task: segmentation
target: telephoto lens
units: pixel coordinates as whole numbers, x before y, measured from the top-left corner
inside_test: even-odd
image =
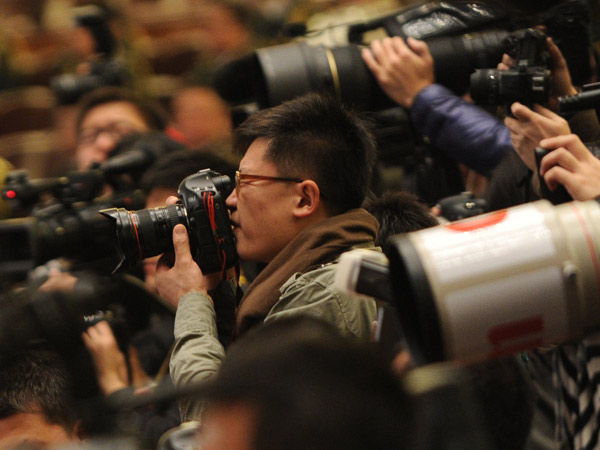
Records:
[[[385,250],[388,257],[395,304],[413,358],[418,365],[438,361],[484,359],[505,356],[543,345],[557,344],[579,339],[600,328],[600,204],[596,201],[572,202],[554,206],[547,200],[542,200],[391,238]]]
[[[182,223],[188,227],[186,210],[179,204],[169,206],[135,211],[129,211],[123,208],[117,208],[101,211],[104,215],[109,216],[115,221],[118,245],[127,260],[132,261],[138,261],[142,259],[160,254],[172,246],[172,231],[176,224]]]

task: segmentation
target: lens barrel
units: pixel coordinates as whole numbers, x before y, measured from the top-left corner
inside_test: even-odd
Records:
[[[101,211],[103,215],[114,221],[117,239],[117,245],[121,259],[121,263],[125,262],[129,267],[142,259],[160,254],[172,247],[172,231],[176,224],[182,223],[187,226],[187,216],[185,210],[180,204],[157,208],[147,209],[136,211],[129,211],[123,208],[114,208]]]
[[[600,227],[600,205],[597,201],[573,202],[553,206],[547,199],[391,238],[385,250],[390,262],[390,270],[395,302],[408,344],[418,364],[450,360],[474,360],[506,356],[532,348],[579,339],[600,328]]]
[[[215,86],[220,95],[232,104],[239,105],[254,101],[262,108],[271,107],[310,91],[326,92],[352,105],[370,111],[378,111],[396,106],[394,102],[382,91],[371,72],[364,63],[361,56],[361,47],[353,44],[329,47],[322,45],[311,45],[305,42],[294,42],[258,49],[251,55],[231,62],[222,67],[215,76]],[[436,81],[461,95],[469,89],[470,74],[474,69],[495,66],[505,51],[505,40],[510,33],[503,30],[491,30],[463,35],[427,40],[435,65]]]
[[[487,105],[497,105],[499,100],[500,82],[500,75],[498,69],[478,69],[471,74],[470,83],[470,94],[473,100],[476,104]]]

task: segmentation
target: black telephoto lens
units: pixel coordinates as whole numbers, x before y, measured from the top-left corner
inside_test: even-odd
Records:
[[[185,210],[180,204],[164,207],[134,211],[129,211],[123,208],[114,208],[105,210],[101,213],[114,221],[117,235],[117,245],[122,261],[131,266],[142,259],[160,254],[172,247],[172,230],[179,222],[187,226],[187,218]]]

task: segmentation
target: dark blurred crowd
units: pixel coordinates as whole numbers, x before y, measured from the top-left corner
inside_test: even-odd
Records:
[[[600,448],[600,346],[597,342],[598,234],[595,230],[600,189],[600,99],[568,113],[560,110],[562,98],[600,92],[600,4],[595,0],[440,2],[389,0],[139,0],[92,2],[74,0],[0,1],[0,240],[0,449],[85,448],[242,450],[435,449],[523,450]],[[367,37],[349,64],[335,53],[293,48],[305,62],[261,59],[266,75],[295,66],[308,72],[324,65],[335,75],[330,87],[322,73],[308,73],[306,78],[331,90],[327,93],[303,93],[268,107],[223,98],[251,87],[241,81],[256,76],[236,64],[257,50],[298,41],[327,47],[348,46],[347,26],[397,14],[409,24]],[[492,92],[482,100],[474,86],[459,92],[445,81],[460,72],[462,61],[445,71],[440,62],[452,52],[432,38],[445,26],[466,42],[491,23],[520,30],[518,50],[504,48],[482,78]],[[543,218],[578,237],[563,240],[540,226],[520,243],[510,228],[501,241],[479,242],[477,232],[504,220],[507,209],[545,199],[540,211],[574,201],[585,205],[563,221]],[[475,251],[461,259],[458,246],[442,250],[430,262],[418,259],[454,237],[411,247],[397,237],[435,227],[455,233],[474,231]],[[497,271],[503,287],[484,289],[477,283],[495,283],[488,270],[500,258],[526,260],[534,244],[543,240],[575,257],[561,261],[551,250],[542,253],[558,267],[546,272],[542,256],[521,273]],[[548,307],[554,322],[522,319],[519,305],[460,321],[472,312],[464,299],[495,302],[497,289],[507,299]],[[365,72],[371,97],[383,96],[386,108],[346,104],[337,76],[354,67]],[[364,286],[354,276],[350,293],[339,285],[344,254],[366,257]],[[395,252],[406,251],[406,272],[434,275],[417,279],[388,279]],[[513,316],[483,337],[471,330],[506,313]],[[268,97],[299,83],[291,73],[263,93]],[[214,80],[224,66],[235,85],[221,92]],[[498,346],[480,355],[460,347],[478,348],[478,338]],[[491,221],[468,222],[469,217],[494,211]],[[436,310],[410,304],[417,297],[437,306]],[[441,307],[444,289],[460,293]],[[580,266],[579,251],[591,254],[589,264]],[[481,276],[458,278],[461,268]],[[473,59],[483,58],[484,49],[472,51]],[[520,81],[510,88],[507,73]],[[543,332],[561,328],[549,338]]]
[[[334,7],[343,7],[344,2],[316,2],[176,1],[160,1],[94,2],[59,0],[56,1],[3,2],[0,9],[3,26],[0,35],[0,72],[2,157],[19,167],[26,168],[35,176],[57,175],[73,155],[77,143],[72,124],[74,95],[61,98],[50,87],[60,75],[93,71],[89,62],[115,59],[127,74],[110,73],[106,76],[115,84],[126,84],[142,96],[158,101],[170,112],[170,119],[188,145],[196,147],[228,138],[231,128],[227,107],[214,93],[210,86],[213,69],[225,61],[244,55],[253,49],[286,39],[280,32],[282,24],[288,21],[304,21],[314,13]],[[76,17],[90,13],[89,5],[99,5],[115,42],[108,48],[100,48],[90,26],[82,25]],[[393,1],[380,1],[378,5],[368,7],[369,14],[384,13],[397,9],[402,3]]]

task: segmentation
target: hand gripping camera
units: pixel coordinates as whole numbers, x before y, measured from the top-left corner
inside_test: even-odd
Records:
[[[160,254],[172,248],[172,229],[179,223],[184,224],[188,231],[192,256],[204,273],[218,272],[234,266],[237,261],[234,238],[225,201],[232,189],[231,179],[209,169],[205,169],[184,179],[178,189],[179,200],[177,204],[164,207],[131,211],[121,208],[113,208],[99,211],[113,221],[116,238],[116,244],[120,262],[115,271],[123,266],[130,267],[142,259]]]
[[[546,34],[536,29],[527,29],[511,34],[506,40],[506,47],[515,60],[515,64],[513,68],[503,71],[495,69],[479,69],[471,74],[470,93],[475,103],[487,105],[502,105],[509,108],[512,103],[518,101],[530,107],[535,103],[546,104],[549,97],[551,74],[549,69],[550,65],[550,56],[546,49]]]

